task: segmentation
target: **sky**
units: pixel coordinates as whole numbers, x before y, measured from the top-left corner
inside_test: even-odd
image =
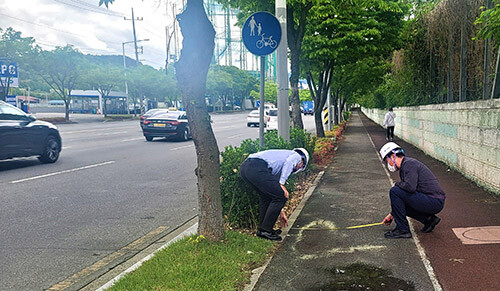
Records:
[[[158,69],[165,66],[166,50],[166,25],[172,32],[174,4],[176,5],[175,13],[181,13],[183,0],[115,0],[107,10],[105,6],[98,7],[99,0],[0,0],[0,28],[5,29],[11,27],[16,31],[20,31],[23,37],[35,37],[36,43],[46,50],[51,50],[58,46],[72,45],[83,53],[97,55],[122,55],[122,42],[134,41],[133,34],[131,9],[134,9],[135,18],[143,17],[141,21],[135,21],[137,40],[150,39],[137,44],[143,47],[143,54],[138,55],[141,62],[154,67]],[[133,43],[127,43],[125,47],[125,54],[129,57],[135,59]],[[181,37],[179,32],[178,40],[180,43]]]

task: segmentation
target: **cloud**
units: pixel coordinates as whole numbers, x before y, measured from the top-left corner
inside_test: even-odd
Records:
[[[165,25],[172,25],[172,8],[169,3],[168,11],[169,15],[165,15],[167,11],[163,1],[151,0],[142,1],[134,0],[117,0],[107,9],[98,6],[98,0],[18,0],[16,1],[1,1],[0,6],[0,27],[4,29],[10,27],[21,32],[24,37],[33,36],[38,44],[46,50],[50,50],[57,46],[63,46],[69,43],[84,53],[97,54],[122,54],[122,43],[133,40],[132,24],[130,20],[124,20],[123,15],[131,20],[131,7],[134,7],[134,13],[136,17],[142,17],[143,21],[136,21],[136,31],[137,39],[149,39],[148,43],[143,41],[140,45],[144,46],[144,54],[139,56],[145,63],[157,68],[164,65],[166,48]],[[135,58],[132,44],[126,45],[126,54],[130,57]]]

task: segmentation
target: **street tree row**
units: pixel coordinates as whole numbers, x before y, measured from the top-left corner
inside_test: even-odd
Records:
[[[66,110],[66,119],[69,119],[69,107],[71,100],[71,92],[76,89],[89,90],[97,90],[103,98],[104,107],[111,91],[125,91],[125,82],[127,82],[130,102],[136,105],[142,98],[148,98],[167,103],[171,106],[175,106],[180,99],[180,93],[175,76],[175,70],[172,66],[166,71],[157,69],[137,62],[127,57],[125,59],[126,69],[123,68],[123,56],[99,56],[83,54],[71,45],[56,48],[49,51],[41,49],[36,43],[36,39],[29,37],[23,37],[21,33],[10,28],[4,30],[0,29],[0,48],[1,56],[10,62],[16,62],[18,66],[20,88],[30,88],[32,96],[42,97],[47,95],[64,101]],[[251,91],[257,89],[257,79],[246,72],[233,67],[214,66],[210,71],[208,87],[208,94],[225,105],[236,102],[242,103],[243,99],[248,97]],[[4,100],[11,90],[16,94],[23,94],[22,89],[10,88],[9,82],[1,82],[0,100]],[[107,111],[105,107],[103,111],[105,115]]]

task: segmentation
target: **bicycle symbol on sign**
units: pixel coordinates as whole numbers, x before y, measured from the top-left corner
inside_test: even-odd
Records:
[[[269,46],[270,47],[274,49],[277,45],[277,42],[271,38],[273,37],[271,36],[267,38],[264,37],[265,33],[262,33],[261,35],[261,39],[256,42],[256,47],[260,49],[261,48]]]

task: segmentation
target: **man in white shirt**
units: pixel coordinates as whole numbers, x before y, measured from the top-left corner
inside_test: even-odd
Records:
[[[395,118],[396,116],[394,112],[392,107],[390,107],[388,112],[385,115],[383,126],[386,127],[387,134],[386,139],[388,141],[393,141],[394,137]]]
[[[286,225],[288,221],[286,215],[282,209],[289,198],[289,194],[284,185],[290,174],[304,170],[307,166],[309,155],[305,149],[301,148],[297,148],[293,150],[268,150],[255,153],[250,155],[242,164],[240,168],[240,174],[243,179],[254,187],[259,194],[259,226],[257,232],[257,236],[271,240],[281,240],[281,230],[272,230],[279,216],[282,222]]]

